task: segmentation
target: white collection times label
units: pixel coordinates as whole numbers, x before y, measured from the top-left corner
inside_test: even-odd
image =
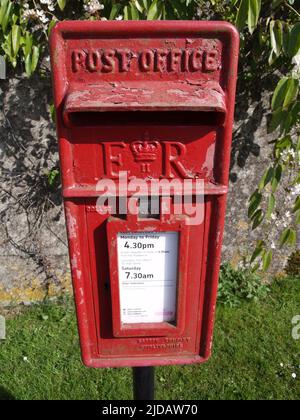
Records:
[[[125,324],[171,322],[176,320],[177,281],[178,275],[178,232],[165,232],[143,233],[119,233],[117,238],[118,250],[118,261],[119,281],[121,309],[121,322]]]

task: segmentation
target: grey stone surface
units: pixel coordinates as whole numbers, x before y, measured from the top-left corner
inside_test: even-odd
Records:
[[[51,85],[49,77],[34,76],[31,80],[21,76],[1,81],[0,108],[0,213],[1,218],[0,237],[0,304],[8,304],[12,302],[29,302],[62,292],[70,287],[70,279],[66,240],[64,217],[61,205],[60,191],[56,188],[50,189],[47,179],[49,171],[58,167],[57,145],[54,125],[50,120],[49,105],[51,98]],[[269,94],[260,93],[254,98],[243,91],[238,97],[232,157],[231,180],[224,248],[224,259],[239,264],[251,251],[256,239],[260,237],[260,231],[251,232],[247,216],[247,200],[255,188],[269,160],[271,149],[268,143],[271,138],[266,132],[266,121],[269,104]],[[283,252],[278,250],[272,272],[282,272],[289,251]],[[272,236],[276,236],[278,229],[274,224]]]
[[[58,159],[55,129],[49,114],[49,105],[51,98],[50,79],[37,76],[31,79],[20,76],[19,78],[10,78],[1,83],[0,110],[0,213],[1,218],[0,237],[0,301],[7,303],[10,298],[24,302],[38,299],[64,289],[69,281],[69,272],[64,217],[61,205],[60,190],[49,187],[48,178],[49,172],[58,167]]]

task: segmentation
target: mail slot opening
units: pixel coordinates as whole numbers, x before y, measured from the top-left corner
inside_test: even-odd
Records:
[[[159,196],[153,196],[149,197],[141,197],[139,201],[139,211],[138,218],[141,219],[155,219],[159,220],[160,219],[161,207],[161,201]]]
[[[138,111],[126,112],[82,112],[78,111],[65,114],[65,121],[68,126],[94,126],[103,125],[108,126],[129,125],[194,125],[219,126],[224,124],[225,120],[225,113],[219,112],[205,112],[189,111],[157,112]]]

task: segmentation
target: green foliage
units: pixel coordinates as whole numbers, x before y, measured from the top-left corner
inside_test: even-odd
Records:
[[[60,173],[58,169],[53,169],[48,173],[47,177],[49,186],[52,188],[57,184],[58,184],[59,180]]]
[[[299,311],[300,282],[293,279],[285,279],[271,284],[269,296],[259,302],[244,303],[234,308],[218,306],[212,359],[207,363],[201,365],[175,366],[165,366],[156,368],[156,398],[164,400],[287,400],[300,400],[299,341],[293,339],[291,332],[293,326],[291,320]],[[59,302],[47,301],[41,305],[34,305],[7,319],[7,339],[0,342],[1,361],[0,380],[0,399],[13,398],[17,400],[128,400],[132,399],[132,369],[88,369],[81,363],[75,312],[71,298]],[[292,373],[297,373],[297,378],[293,380]]]
[[[267,286],[262,283],[262,279],[252,271],[248,269],[235,270],[229,263],[225,263],[221,268],[218,298],[219,302],[226,306],[235,307],[240,305],[244,301],[256,301],[264,297],[269,290]]]
[[[22,19],[22,7],[15,2],[7,0],[1,0],[0,7],[0,42],[1,48],[7,59],[15,69],[19,61],[24,62],[24,69],[29,77],[37,68],[40,55],[40,52],[43,47],[28,29],[28,23]]]

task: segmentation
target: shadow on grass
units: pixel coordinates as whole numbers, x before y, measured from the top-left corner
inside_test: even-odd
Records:
[[[1,386],[0,387],[0,401],[16,400],[16,399],[11,393]]]

